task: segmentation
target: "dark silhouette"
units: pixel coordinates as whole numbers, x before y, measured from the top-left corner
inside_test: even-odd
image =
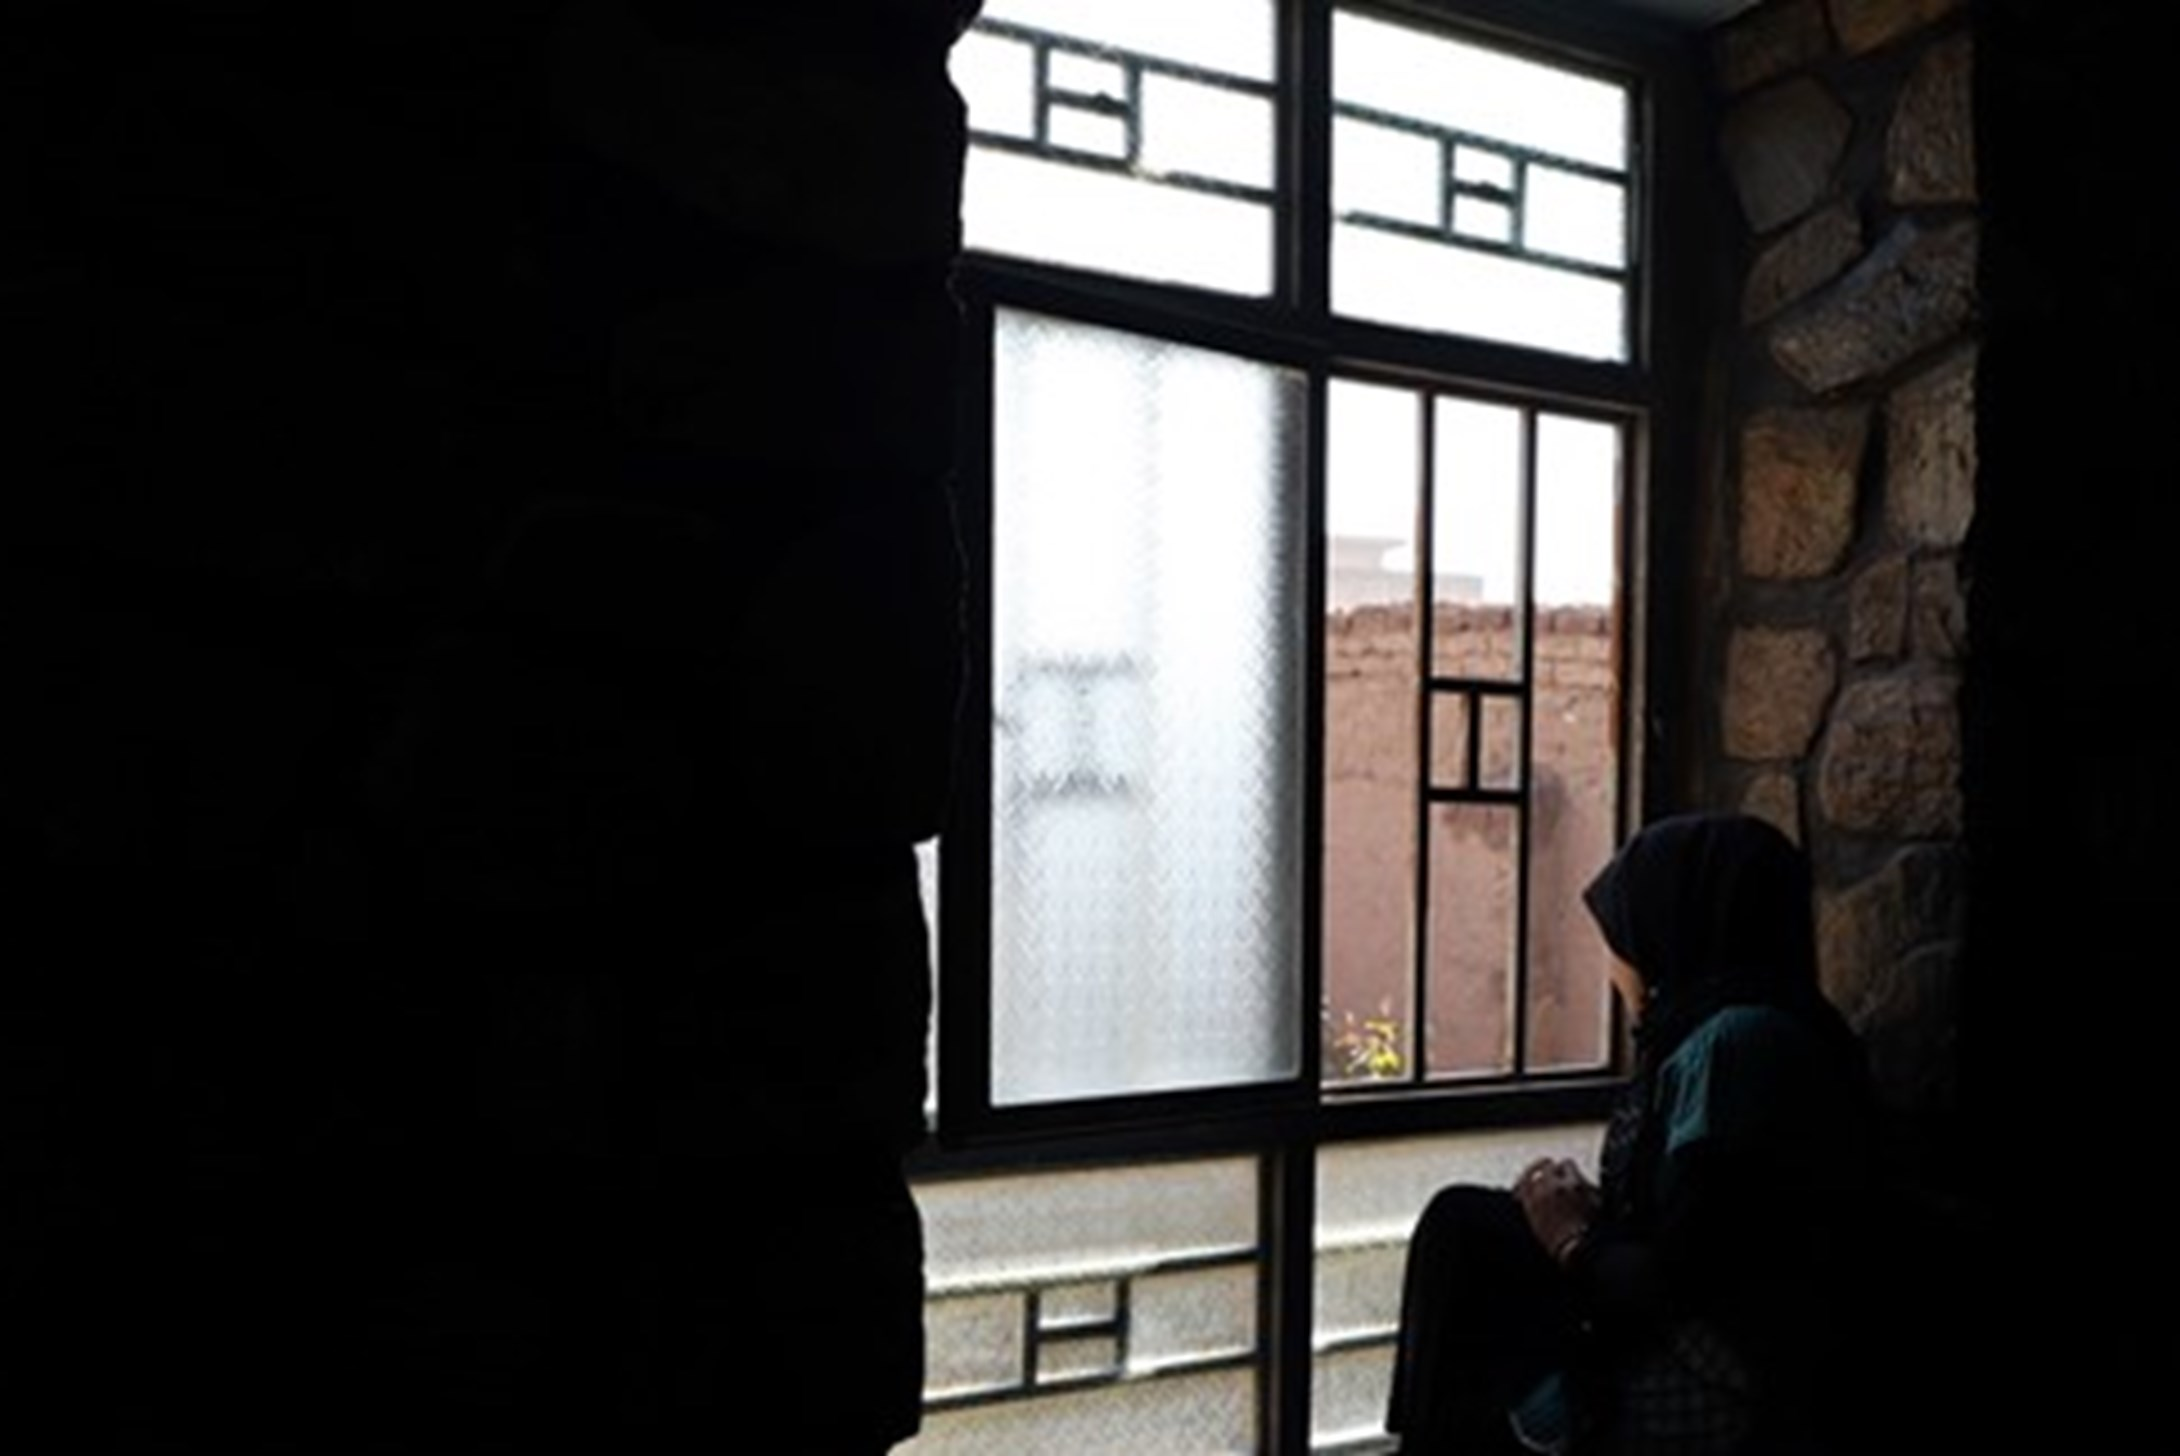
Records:
[[[939,826],[959,670],[959,569],[946,504],[955,315],[947,292],[961,133],[943,62],[958,19],[948,2],[750,8],[629,3],[307,5],[191,0],[148,8],[12,5],[1,23],[0,346],[9,361],[8,702],[0,768],[10,926],[0,1016],[0,1440],[5,1450],[879,1451],[914,1426],[920,1380],[919,1232],[898,1159],[921,1132],[928,969],[910,845]]]

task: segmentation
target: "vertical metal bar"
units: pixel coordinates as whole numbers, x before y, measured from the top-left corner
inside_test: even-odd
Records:
[[[1449,239],[1455,236],[1455,215],[1457,188],[1455,178],[1455,146],[1452,138],[1441,134],[1437,139],[1439,162],[1439,229]]]
[[[1303,497],[1303,561],[1302,624],[1303,801],[1302,805],[1300,1015],[1302,1021],[1300,1070],[1303,1087],[1313,1099],[1323,1082],[1321,1017],[1325,1006],[1326,967],[1324,961],[1324,831],[1327,757],[1324,743],[1326,676],[1325,624],[1327,584],[1326,503],[1329,375],[1318,367],[1307,376]]]
[[[1517,850],[1514,941],[1513,1067],[1516,1075],[1528,1071],[1529,989],[1530,984],[1529,945],[1534,775],[1531,770],[1534,725],[1535,603],[1534,574],[1537,533],[1537,411],[1525,407],[1521,412],[1521,486],[1518,519],[1520,564],[1518,605],[1520,710],[1517,759],[1518,785],[1516,839]]]
[[[1049,113],[1051,104],[1050,71],[1051,45],[1048,39],[1041,38],[1035,42],[1033,50],[1033,84],[1034,88],[1033,133],[1035,142],[1040,149],[1050,145]]]
[[[1280,171],[1278,234],[1284,241],[1277,274],[1282,295],[1309,320],[1321,319],[1328,313],[1331,230],[1331,66],[1332,0],[1282,0],[1280,88],[1285,120]]]
[[[1483,697],[1476,689],[1462,689],[1461,699],[1465,716],[1465,757],[1464,768],[1466,787],[1474,789],[1483,787],[1481,771],[1484,724]]]
[[[1026,1392],[1036,1389],[1041,1339],[1042,1317],[1041,1312],[1042,1290],[1034,1287],[1025,1292],[1024,1307],[1022,1388]]]
[[[1645,279],[1650,188],[1644,185],[1649,169],[1640,163],[1648,154],[1647,140],[1651,88],[1646,85],[1639,92],[1631,88],[1626,97],[1628,147],[1623,214],[1623,241],[1625,265],[1623,320],[1623,346],[1631,364],[1650,364],[1650,307]]]
[[[1511,217],[1510,237],[1513,247],[1520,252],[1527,253],[1526,226],[1527,183],[1529,163],[1524,157],[1513,157],[1512,197],[1508,200]]]
[[[1435,396],[1420,392],[1415,395],[1419,411],[1415,565],[1417,672],[1415,871],[1412,906],[1413,993],[1411,1014],[1413,1047],[1411,1080],[1420,1081],[1427,1077],[1427,1031],[1430,1024],[1429,973],[1432,926],[1431,912],[1430,790],[1432,770],[1432,675],[1435,621]]]
[[[1316,1148],[1313,1138],[1304,1137],[1283,1141],[1260,1162],[1260,1245],[1266,1252],[1266,1268],[1260,1280],[1260,1352],[1267,1357],[1262,1401],[1263,1427],[1260,1449],[1272,1456],[1306,1456],[1310,1448]]]
[[[1125,100],[1127,111],[1125,119],[1125,157],[1131,167],[1139,165],[1142,148],[1142,88],[1143,68],[1139,62],[1131,58],[1121,62],[1123,67]]]
[[[1115,1368],[1120,1372],[1126,1372],[1130,1345],[1133,1278],[1123,1275],[1115,1281],[1113,1330],[1114,1340]]]
[[[964,650],[967,661],[956,747],[959,764],[940,853],[940,1019],[938,1049],[938,1132],[943,1143],[955,1129],[974,1131],[991,1117],[992,902],[993,834],[992,770],[994,725],[993,620],[995,466],[991,449],[996,387],[994,311],[988,299],[970,294],[963,299],[957,422],[956,521],[965,562]]]

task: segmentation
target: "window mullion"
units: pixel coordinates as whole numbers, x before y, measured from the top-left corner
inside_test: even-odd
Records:
[[[1331,0],[1285,0],[1281,77],[1287,109],[1281,164],[1281,290],[1306,320],[1324,319],[1329,313],[1331,210]]]

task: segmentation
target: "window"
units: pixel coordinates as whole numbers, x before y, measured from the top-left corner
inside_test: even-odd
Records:
[[[1617,1047],[1602,953],[1579,918],[1578,888],[1615,844],[1634,798],[1642,481],[1657,427],[1646,160],[1659,87],[1648,61],[1483,29],[1451,10],[1266,0],[990,0],[953,60],[970,115],[962,288],[969,329],[963,491],[981,663],[956,815],[937,856],[940,965],[938,1144],[918,1170],[931,1247],[926,1452],[1372,1450],[1382,1413],[1404,1237],[1431,1189],[1463,1177],[1502,1178],[1539,1150],[1589,1151]]]

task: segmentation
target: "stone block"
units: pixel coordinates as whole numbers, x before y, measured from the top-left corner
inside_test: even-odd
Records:
[[[1907,672],[1853,683],[1842,692],[1833,711],[1818,763],[1817,790],[1820,810],[1826,822],[1850,832],[1903,839],[1957,834],[1961,826],[1960,764],[1961,748],[1957,680],[1951,674]]]
[[[1806,579],[1825,575],[1838,567],[1852,541],[1860,467],[1869,434],[1870,410],[1859,408],[1783,409],[1762,412],[1747,423],[1742,434],[1739,556],[1742,571],[1767,579]]]
[[[1912,573],[1908,610],[1909,643],[1915,657],[1949,664],[1963,657],[1967,640],[1966,609],[1959,578],[1958,559],[1951,555],[1915,562]]]
[[[1842,202],[1820,210],[1797,224],[1762,252],[1750,269],[1742,295],[1741,314],[1744,324],[1758,323],[1803,298],[1838,275],[1861,255],[1864,242],[1859,216],[1852,204]]]
[[[1911,544],[1949,548],[1961,544],[1972,518],[1977,467],[1975,402],[1976,350],[1971,346],[1895,390],[1887,405],[1886,518],[1892,532]]]
[[[1881,968],[1850,1021],[1863,1043],[1872,1082],[1881,1100],[1894,1107],[1927,1109],[1944,1106],[1952,1097],[1958,1020],[1959,946],[1948,942],[1916,949]]]
[[[1786,0],[1757,7],[1716,31],[1712,41],[1713,66],[1720,88],[1729,94],[1743,91],[1821,61],[1831,51],[1831,38],[1820,0]]]
[[[1825,393],[1887,371],[1954,336],[1974,316],[1978,230],[1971,220],[1928,231],[1905,219],[1894,227],[1878,247],[1847,275],[1773,328],[1769,343],[1774,359],[1798,382],[1813,392]]]
[[[1908,943],[1905,882],[1901,867],[1896,860],[1874,875],[1850,886],[1818,892],[1815,919],[1820,984],[1829,997],[1852,1022],[1861,1022],[1869,1005],[1882,998],[1884,978]]]
[[[1837,682],[1838,662],[1829,638],[1819,630],[1748,628],[1735,632],[1728,645],[1723,731],[1725,751],[1732,758],[1755,761],[1793,759],[1807,753]]]
[[[1833,28],[1843,49],[1852,56],[1874,50],[1942,18],[1960,8],[1962,0],[1829,0]]]
[[[1768,232],[1800,216],[1824,199],[1852,129],[1852,118],[1843,105],[1822,85],[1804,77],[1754,94],[1736,105],[1724,122],[1722,142],[1727,168],[1751,229],[1759,233]]]
[[[1800,824],[1801,797],[1798,782],[1792,774],[1775,770],[1761,773],[1748,786],[1740,802],[1740,811],[1771,823],[1797,844],[1802,838]]]
[[[1861,571],[1850,587],[1847,644],[1849,661],[1859,662],[1902,655],[1907,643],[1910,566],[1904,554],[1882,559]]]
[[[1971,79],[1972,40],[1964,34],[1933,46],[1918,64],[1899,97],[1886,138],[1886,176],[1891,201],[1904,206],[1970,203],[1977,197]]]

